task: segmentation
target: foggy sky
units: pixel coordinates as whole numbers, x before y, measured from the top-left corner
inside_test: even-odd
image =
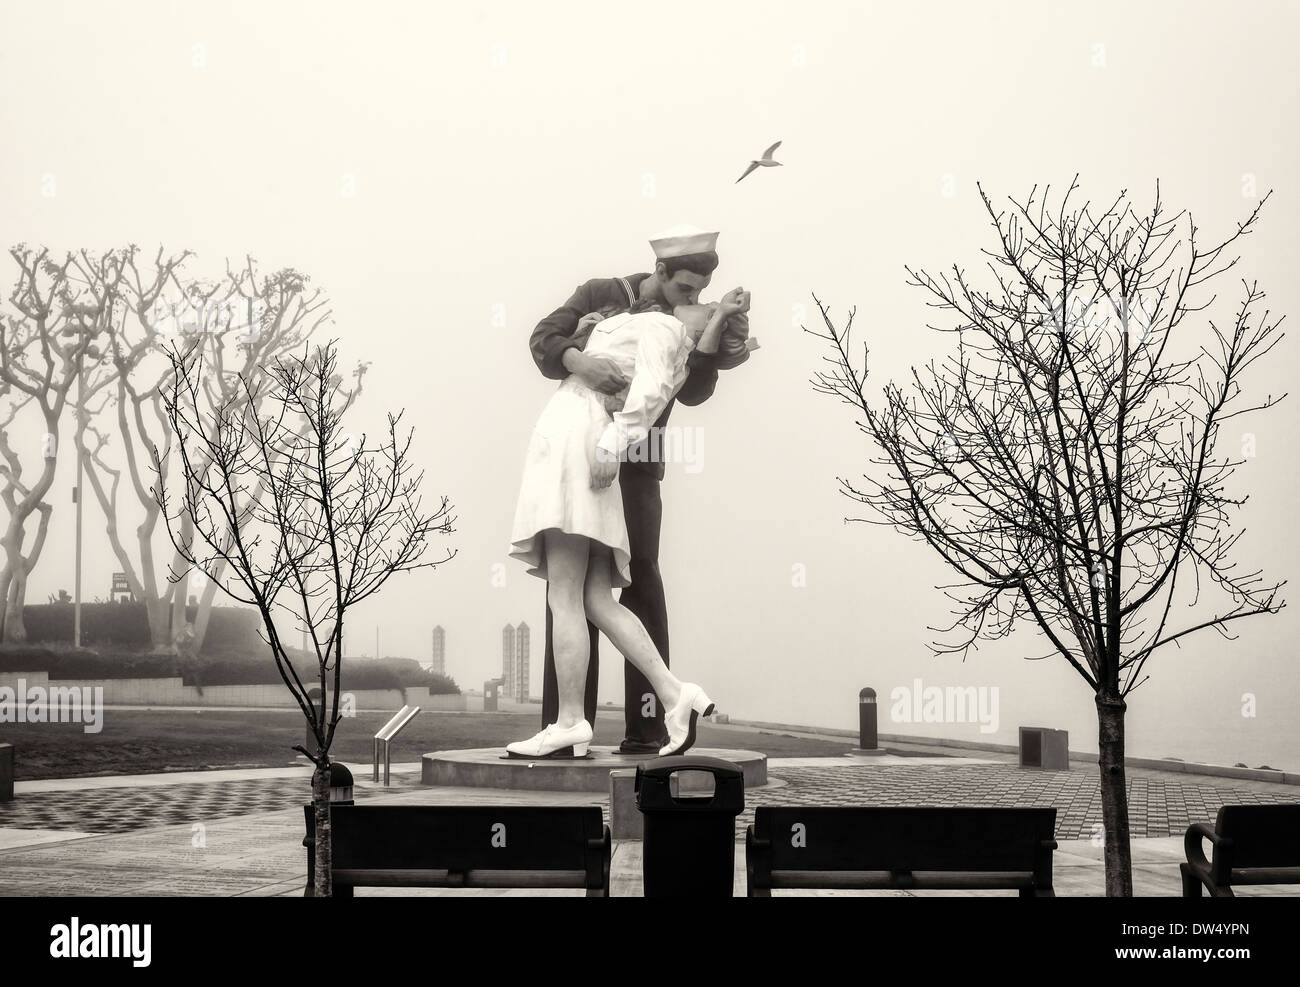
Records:
[[[1192,210],[1206,237],[1224,237],[1253,207],[1243,175],[1277,192],[1242,249],[1241,273],[1260,280],[1275,311],[1296,311],[1298,156],[1292,52],[1300,21],[1295,4],[1093,3],[1088,5],[763,3],[541,4],[170,3],[4,3],[0,29],[1,225],[4,241],[99,249],[127,243],[197,251],[191,273],[219,273],[227,256],[300,269],[331,294],[342,365],[373,360],[351,427],[380,428],[384,411],[405,406],[428,495],[447,493],[456,505],[458,558],[436,571],[400,576],[353,618],[349,642],[369,653],[378,621],[384,653],[428,657],[432,624],[447,628],[448,671],[466,688],[500,672],[500,629],[506,621],[533,625],[533,694],[540,692],[543,584],[505,555],[529,430],[551,391],[526,349],[529,330],[582,280],[646,270],[649,234],[683,221],[719,230],[722,262],[706,299],[738,284],[753,290],[752,328],[763,347],[699,408],[676,408],[672,424],[702,429],[702,469],[668,468],[661,559],[668,594],[672,666],[737,718],[853,727],[860,686],[998,685],[1001,730],[991,738],[970,724],[881,725],[881,730],[1014,742],[1017,724],[1069,727],[1073,747],[1096,750],[1091,693],[1062,661],[1024,662],[1043,642],[1027,632],[960,661],[929,656],[927,626],[945,622],[944,571],[927,550],[885,529],[843,523],[861,510],[837,492],[836,477],[861,474],[869,449],[847,410],[807,386],[825,350],[798,325],[812,325],[814,292],[840,313],[854,305],[871,347],[875,389],[946,345],[902,265],[976,267],[991,238],[974,182],[1000,197],[1079,176],[1085,193],[1106,200],[1125,187],[1145,205],[1159,177],[1168,204]],[[1300,768],[1295,620],[1290,610],[1235,623],[1235,643],[1206,632],[1151,659],[1152,680],[1131,696],[1130,753]],[[1293,518],[1297,396],[1241,426],[1257,435],[1258,455],[1242,467],[1241,566],[1286,579],[1300,550]],[[72,457],[64,456],[55,490],[56,523],[29,588],[29,604],[72,584]],[[86,596],[106,595],[113,561],[93,499],[87,496]],[[1298,364],[1289,339],[1245,379],[1251,394],[1285,392]],[[749,160],[778,139],[783,165],[734,182]],[[622,697],[620,659],[603,649],[602,700]],[[1240,716],[1242,693],[1258,694],[1258,717]],[[492,586],[493,565],[505,566],[506,586]],[[1219,287],[1235,303],[1232,274]]]

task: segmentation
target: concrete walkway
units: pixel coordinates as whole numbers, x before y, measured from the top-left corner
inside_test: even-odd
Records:
[[[301,895],[306,871],[302,803],[306,800],[310,767],[297,767],[19,782],[14,802],[0,805],[0,895]],[[737,834],[751,821],[755,804],[804,804],[1057,805],[1059,849],[1055,856],[1056,891],[1061,896],[1100,895],[1105,885],[1101,846],[1093,846],[1092,827],[1100,818],[1094,765],[1058,772],[1022,771],[997,756],[954,757],[949,749],[946,757],[902,756],[769,759],[770,785],[746,792],[746,812],[738,819]],[[1295,787],[1137,769],[1129,769],[1135,889],[1139,895],[1175,896],[1180,893],[1178,864],[1183,858],[1181,835],[1189,821],[1210,820],[1224,802],[1295,802]],[[608,798],[585,793],[547,793],[419,786],[419,763],[394,766],[392,789],[369,782],[369,766],[352,765],[358,802],[395,804],[602,804],[608,820]],[[641,894],[641,843],[621,840],[614,845],[611,891],[623,897]],[[361,889],[358,895],[535,895],[536,891]],[[744,842],[736,851],[736,893],[744,894]],[[948,892],[825,892],[829,894],[913,896]],[[1243,889],[1242,895],[1290,895],[1294,888]]]

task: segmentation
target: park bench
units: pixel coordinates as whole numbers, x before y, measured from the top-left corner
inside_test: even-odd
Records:
[[[588,897],[608,897],[612,840],[600,806],[553,807],[544,806],[335,805],[331,807],[333,894],[350,898],[355,887],[554,888],[585,888]],[[305,809],[309,863],[308,894],[314,882],[314,816],[309,805]]]
[[[1017,889],[1022,897],[1053,896],[1052,875],[1056,808],[896,807],[760,807],[746,833],[747,892],[749,897],[767,897],[775,889]]]
[[[1212,896],[1233,897],[1232,885],[1300,884],[1300,804],[1279,805],[1225,805],[1220,807],[1214,827],[1202,822],[1190,826],[1185,835],[1186,862],[1180,865],[1184,897],[1201,897],[1203,884]],[[1203,848],[1203,840],[1210,840],[1213,856],[1207,861]]]

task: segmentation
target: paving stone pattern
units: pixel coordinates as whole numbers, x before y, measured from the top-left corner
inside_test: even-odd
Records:
[[[273,779],[181,784],[174,786],[150,786],[89,789],[80,791],[21,794],[10,803],[0,803],[0,828],[70,830],[96,834],[121,833],[179,823],[191,823],[289,808],[310,800],[310,792],[289,779]]]
[[[1058,807],[1057,839],[1089,838],[1101,820],[1100,792],[1095,769],[1036,772],[1002,764],[803,767],[773,768],[770,775],[785,784],[747,793],[747,806],[737,822],[742,829],[752,822],[755,804],[804,805],[1052,805]],[[277,778],[25,794],[0,806],[0,828],[64,830],[98,834],[125,833],[150,828],[256,814],[300,807],[310,795],[295,779]],[[1132,837],[1181,836],[1191,822],[1212,821],[1221,805],[1300,802],[1300,792],[1165,773],[1132,771],[1128,782]],[[411,800],[434,799],[434,790],[404,783]],[[358,789],[357,800],[385,794],[382,788]],[[484,801],[509,800],[509,793],[484,792]],[[608,799],[593,795],[584,801],[602,804],[608,816]],[[544,793],[528,793],[527,802],[544,801]]]
[[[789,787],[755,795],[759,801],[785,805],[812,805],[1055,806],[1058,810],[1056,835],[1058,839],[1089,839],[1102,819],[1099,781],[1094,768],[1065,771],[1032,771],[1004,765],[951,766],[912,765],[889,767],[790,768],[780,771]],[[1182,836],[1192,822],[1212,822],[1223,804],[1276,804],[1300,802],[1300,791],[1279,790],[1261,791],[1252,786],[1231,786],[1192,776],[1130,771],[1128,782],[1130,834],[1134,838]],[[746,825],[752,821],[752,807],[742,817]]]

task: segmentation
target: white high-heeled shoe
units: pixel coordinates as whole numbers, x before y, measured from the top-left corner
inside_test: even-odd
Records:
[[[697,719],[699,715],[708,716],[714,712],[715,705],[698,685],[684,682],[677,704],[665,712],[665,724],[669,737],[668,743],[660,749],[659,756],[672,756],[684,753],[695,744]]]
[[[538,759],[555,758],[577,758],[586,757],[593,732],[589,723],[583,720],[568,728],[561,728],[552,723],[528,740],[511,743],[505,748],[510,757]]]

